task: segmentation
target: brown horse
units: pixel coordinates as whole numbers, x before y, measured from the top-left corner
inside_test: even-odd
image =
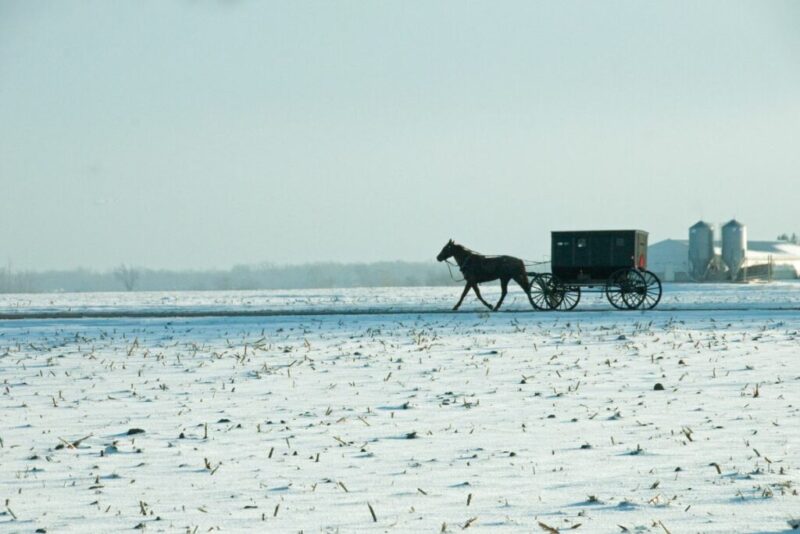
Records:
[[[531,304],[535,306],[530,291],[530,285],[524,263],[521,259],[509,256],[496,256],[488,257],[477,253],[461,245],[455,243],[451,238],[436,258],[439,262],[444,261],[453,256],[465,280],[466,284],[460,299],[453,309],[457,311],[471,287],[480,301],[490,309],[497,311],[500,307],[507,293],[507,288],[509,280],[513,279],[525,292]],[[478,288],[479,283],[491,281],[500,279],[502,293],[497,303],[494,307],[484,300]]]

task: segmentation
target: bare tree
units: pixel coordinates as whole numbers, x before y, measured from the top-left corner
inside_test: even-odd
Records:
[[[124,263],[114,270],[114,275],[124,286],[127,291],[133,291],[139,279],[140,273],[136,268],[126,266]]]

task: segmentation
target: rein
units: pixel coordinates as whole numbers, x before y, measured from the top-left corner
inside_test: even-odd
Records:
[[[529,266],[537,266],[551,263],[551,261],[539,261],[523,260],[523,262],[526,267]]]
[[[460,279],[456,279],[453,275],[451,267],[452,266],[459,267],[457,266],[459,265],[451,263],[450,259],[446,259],[445,262],[447,264],[449,273],[452,280],[456,282],[461,282],[465,281],[465,278]]]

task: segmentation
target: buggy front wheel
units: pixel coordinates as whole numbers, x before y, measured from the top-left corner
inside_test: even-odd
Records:
[[[538,310],[551,310],[557,308],[560,303],[558,292],[556,291],[554,281],[552,275],[548,273],[544,273],[536,275],[531,278],[530,287],[530,301],[534,308]]]
[[[556,286],[556,290],[558,293],[559,301],[556,307],[559,311],[569,311],[575,308],[580,300],[581,296],[581,291],[580,286],[569,286],[558,283]]]

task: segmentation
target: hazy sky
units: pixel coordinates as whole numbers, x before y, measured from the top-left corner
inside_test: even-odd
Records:
[[[506,253],[536,259],[549,250],[549,231],[559,229],[634,227],[651,231],[651,242],[668,237],[686,238],[688,226],[701,217],[717,223],[735,216],[747,224],[752,239],[800,229],[800,2],[640,2],[411,2],[189,1],[0,1],[0,260],[21,268],[111,267],[122,262],[151,267],[184,268],[228,267],[236,263],[432,259],[449,237],[487,253]]]

